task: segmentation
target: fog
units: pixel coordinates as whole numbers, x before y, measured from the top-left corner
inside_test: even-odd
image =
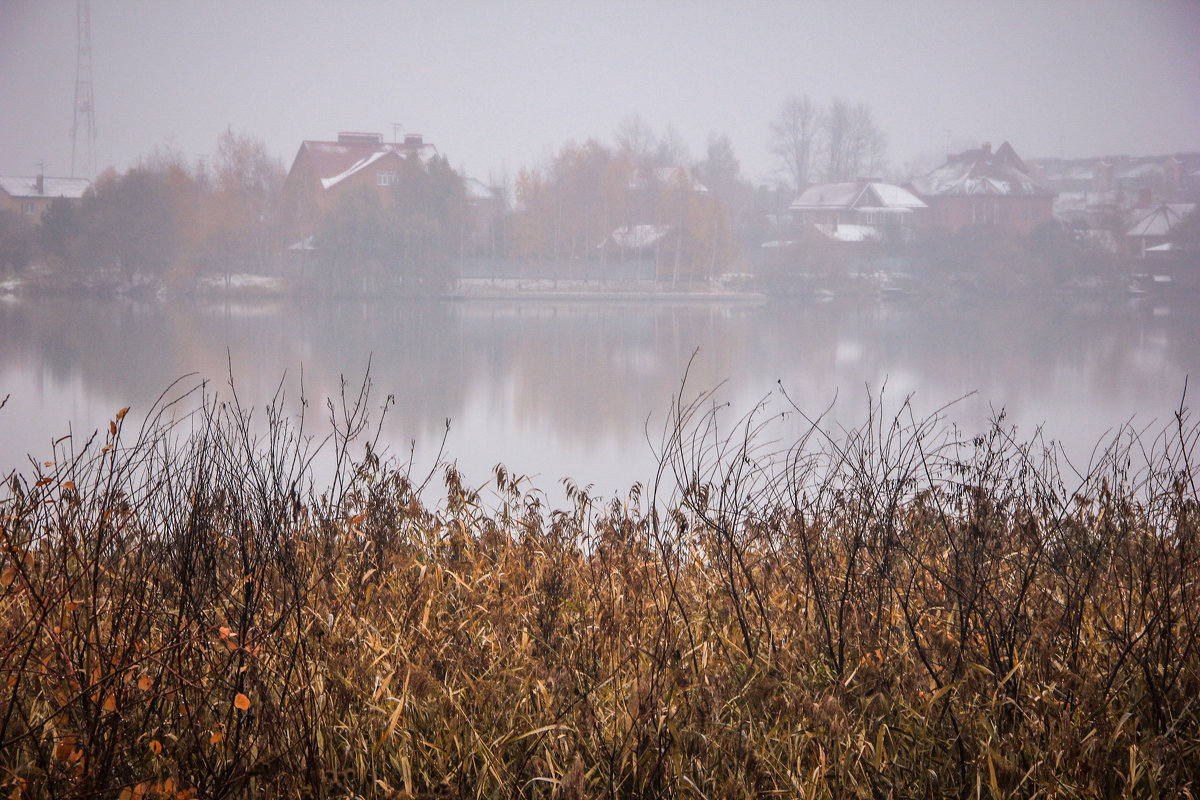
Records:
[[[947,422],[976,430],[1001,412],[1026,435],[1042,426],[1081,455],[1122,422],[1170,419],[1188,376],[1200,376],[1200,272],[1163,237],[1125,240],[1150,191],[1180,219],[1200,195],[1200,4],[1193,2],[747,2],[568,3],[162,2],[92,1],[91,47],[98,170],[116,174],[36,217],[34,200],[0,209],[0,395],[0,468],[47,451],[62,432],[101,429],[121,406],[145,415],[169,383],[185,373],[221,386],[232,364],[252,406],[265,401],[286,372],[319,402],[373,359],[377,398],[398,397],[386,445],[400,454],[413,439],[428,461],[450,417],[452,451],[479,481],[499,461],[552,482],[567,474],[614,491],[650,471],[647,420],[661,421],[692,357],[695,391],[727,383],[727,398],[746,406],[784,386],[808,415],[841,402],[829,425],[860,423],[867,396],[916,397],[922,414],[957,400]],[[1070,189],[1084,198],[1069,224],[1040,187],[1028,205],[971,207],[956,228],[915,197],[863,206],[862,238],[838,238],[838,220],[780,213],[805,186],[871,175],[902,183],[967,147],[984,160],[1156,155],[1154,165],[1127,158],[1113,185]],[[77,50],[76,2],[0,2],[0,176],[70,175]],[[790,99],[807,97],[821,115],[829,167],[790,176],[772,153],[772,125]],[[301,143],[407,149],[409,135],[417,150],[388,150],[283,183]],[[840,173],[833,165],[835,109],[865,116],[873,147]],[[638,128],[670,158],[634,161],[619,134]],[[356,175],[357,189],[338,182],[378,156],[404,163]],[[175,155],[145,172],[131,169],[156,152]],[[475,195],[465,176],[508,191]],[[1146,262],[1146,248],[1166,245],[1165,260]],[[520,172],[526,169],[525,197],[515,203]],[[426,158],[426,142],[447,159]]]
[[[747,177],[757,184],[775,176],[767,146],[769,122],[786,96],[805,93],[822,102],[836,96],[868,104],[887,137],[887,154],[896,167],[954,144],[1009,140],[1024,157],[1170,153],[1200,143],[1199,5],[1193,2],[818,3],[724,2],[596,3],[177,2],[157,3],[99,0],[91,8],[98,165],[124,170],[158,145],[170,142],[190,159],[211,153],[218,135],[228,127],[260,137],[287,164],[303,139],[329,139],[340,130],[420,132],[465,173],[485,179],[537,162],[565,141],[609,137],[628,114],[639,114],[658,132],[671,126],[696,156],[711,132],[728,134]],[[4,174],[69,174],[76,61],[75,3],[7,0],[0,7],[0,168]]]

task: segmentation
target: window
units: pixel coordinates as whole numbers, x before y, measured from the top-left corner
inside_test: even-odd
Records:
[[[24,216],[29,217],[33,217],[35,209],[35,204],[31,201],[24,201],[22,209]]]
[[[398,183],[398,173],[390,172],[381,172],[377,174],[377,186],[389,186]]]

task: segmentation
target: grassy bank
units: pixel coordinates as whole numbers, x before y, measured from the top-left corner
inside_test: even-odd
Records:
[[[708,396],[676,404],[662,439],[660,479],[615,500],[598,501],[569,485],[569,509],[550,511],[526,482],[499,469],[485,492],[467,488],[452,468],[427,477],[373,455],[364,392],[330,408],[332,475],[313,486],[314,442],[274,404],[260,426],[236,405],[204,400],[190,416],[152,415],[139,431],[121,414],[92,441],[61,441],[56,458],[8,477],[0,498],[0,786],[5,796],[142,797],[689,797],[1192,796],[1200,785],[1200,563],[1197,428],[1183,412],[1160,432],[1123,431],[1081,467],[1038,440],[1016,442],[1000,419],[986,435],[962,442],[937,420],[870,411],[862,426],[831,439],[818,431],[782,450],[769,444],[756,414],[727,426]]]

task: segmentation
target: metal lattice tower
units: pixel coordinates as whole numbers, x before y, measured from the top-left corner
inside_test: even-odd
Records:
[[[94,178],[96,170],[96,137],[90,32],[90,13],[89,0],[77,0],[77,63],[74,112],[72,131],[72,160],[71,177],[78,177],[77,169],[79,148],[83,147],[85,178]]]

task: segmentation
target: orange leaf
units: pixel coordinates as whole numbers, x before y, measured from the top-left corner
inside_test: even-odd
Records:
[[[223,738],[223,733],[219,731],[214,731],[210,737],[210,744],[214,745],[219,743]]]
[[[118,411],[115,418],[119,421],[123,419],[129,411],[129,407],[125,407]]]
[[[56,747],[54,752],[54,756],[57,760],[64,761],[68,760],[74,748],[74,741],[72,737],[68,736],[61,741]]]
[[[126,787],[121,790],[118,800],[131,800],[133,795],[132,789],[130,787]]]
[[[110,694],[105,700],[103,704],[103,710],[106,712],[115,712],[117,709],[117,704],[115,695]]]
[[[77,487],[73,481],[66,481],[61,484],[61,489],[74,489]]]
[[[244,712],[248,710],[251,704],[250,698],[242,693],[238,693],[235,698],[234,703],[235,707]]]
[[[138,683],[138,688],[143,691],[146,691],[150,689],[153,683],[150,677],[144,675],[139,678]]]
[[[151,741],[149,746],[152,753],[156,755],[160,754],[162,751],[162,743],[156,739]]]

